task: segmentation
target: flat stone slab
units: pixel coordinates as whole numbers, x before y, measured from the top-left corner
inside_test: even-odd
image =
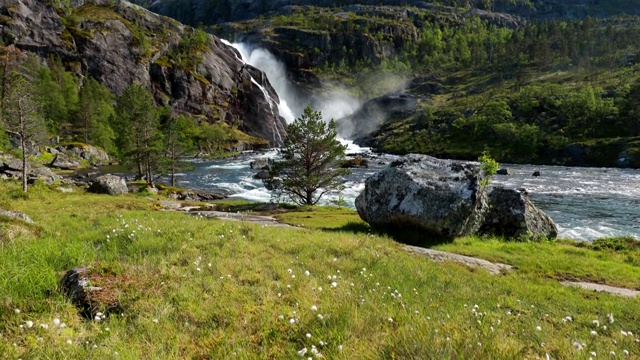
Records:
[[[588,290],[599,292],[604,292],[620,296],[627,297],[636,297],[640,296],[640,291],[635,290],[604,285],[595,283],[583,282],[563,281],[559,283],[564,286],[570,286],[579,287]]]
[[[256,223],[262,225],[268,226],[283,227],[299,229],[299,228],[278,222],[274,217],[269,216],[247,215],[249,214],[215,211],[191,211],[187,213],[191,215],[196,215],[223,220],[239,221],[243,221]]]
[[[440,262],[447,261],[452,261],[461,263],[473,267],[480,267],[486,269],[491,275],[497,275],[506,271],[510,271],[513,267],[507,264],[495,263],[482,259],[466,256],[430,249],[406,245],[403,249],[411,253],[428,257],[432,260]]]

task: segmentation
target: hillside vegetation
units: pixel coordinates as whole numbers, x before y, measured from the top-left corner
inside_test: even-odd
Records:
[[[516,265],[516,270],[494,276],[481,270],[454,263],[438,263],[407,253],[388,236],[373,234],[354,212],[340,209],[301,209],[281,215],[284,220],[307,228],[270,228],[243,222],[212,220],[176,212],[158,211],[159,202],[145,194],[116,197],[86,194],[81,191],[62,193],[41,186],[24,195],[17,184],[6,182],[0,195],[0,207],[24,212],[36,220],[34,226],[0,217],[0,353],[9,358],[243,358],[295,358],[321,355],[328,359],[395,358],[491,358],[495,359],[550,358],[638,357],[640,300],[562,287],[556,279],[597,279],[602,283],[639,289],[638,248],[622,246],[624,241],[582,247],[569,243],[505,243],[499,240],[460,239],[437,247],[456,252],[476,254]],[[98,320],[84,320],[73,305],[56,288],[65,271],[77,266],[93,267],[92,286],[102,287],[106,298],[116,299],[119,305]]]
[[[420,152],[438,156],[472,159],[485,149],[501,161],[600,166],[640,166],[640,133],[638,92],[640,81],[636,41],[640,28],[639,18],[631,16],[569,20],[559,19],[537,20],[475,9],[455,8],[432,8],[354,5],[339,8],[291,7],[284,13],[269,15],[264,18],[213,26],[210,30],[223,36],[232,37],[269,49],[286,63],[292,82],[309,93],[331,91],[331,85],[341,84],[365,101],[365,107],[375,106],[383,119],[379,131],[361,131],[352,135],[361,143],[392,153]],[[356,129],[372,119],[371,114],[354,114]],[[401,95],[413,106],[395,106],[394,98]]]

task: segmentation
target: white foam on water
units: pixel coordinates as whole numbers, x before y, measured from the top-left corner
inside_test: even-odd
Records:
[[[353,140],[342,139],[338,138],[339,142],[347,147],[345,151],[348,154],[364,154],[371,153],[371,148],[366,147],[362,147],[354,143]]]
[[[263,202],[268,203],[271,199],[271,193],[267,189],[263,188],[257,188],[247,191],[245,191],[230,195],[231,198],[238,198],[258,202]]]

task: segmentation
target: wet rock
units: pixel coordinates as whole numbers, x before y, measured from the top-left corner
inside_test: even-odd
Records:
[[[272,164],[272,160],[268,158],[260,158],[250,162],[250,168],[253,169],[267,170],[270,166]]]
[[[259,180],[268,179],[271,175],[271,174],[269,170],[261,170],[261,171],[257,173],[252,177],[255,179],[261,179]]]
[[[532,176],[535,177],[539,177],[541,176],[541,172],[536,170],[536,171],[533,172]]]
[[[365,159],[361,157],[356,157],[354,158],[345,160],[341,163],[340,167],[343,168],[368,168],[368,161]]]
[[[126,183],[124,179],[118,176],[108,174],[97,177],[88,189],[88,191],[92,193],[103,194],[117,195],[122,194],[128,194],[128,189]]]
[[[30,217],[24,214],[19,212],[13,211],[4,210],[0,209],[0,216],[5,216],[13,219],[17,219],[25,222],[31,224],[35,223],[34,222]]]
[[[552,239],[556,237],[558,232],[556,225],[550,217],[534,205],[528,198],[525,193],[512,189],[496,187],[491,190],[489,194],[489,202],[490,206],[480,229],[481,234],[502,236],[510,238],[519,238],[532,240],[545,239]]]
[[[496,174],[499,175],[512,175],[512,173],[510,169],[506,168],[501,168],[497,170]]]
[[[473,234],[480,228],[485,213],[488,209],[486,194],[479,184],[483,177],[478,165],[437,159],[429,156],[411,154],[393,162],[385,169],[366,179],[364,191],[357,197],[355,202],[358,213],[362,219],[375,227],[415,228],[447,238]]]

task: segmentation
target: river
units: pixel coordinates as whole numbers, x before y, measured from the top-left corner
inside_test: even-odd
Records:
[[[525,187],[531,200],[555,221],[559,229],[559,237],[590,241],[597,238],[612,236],[632,236],[640,239],[640,170],[609,168],[587,168],[531,165],[503,165],[511,170],[512,174],[507,176],[494,175],[493,184],[519,189]],[[263,186],[261,181],[252,177],[257,171],[250,168],[250,162],[258,158],[268,157],[272,158],[276,155],[275,151],[268,152],[246,153],[233,159],[213,160],[193,160],[194,170],[179,175],[180,186],[188,188],[228,193],[230,197],[262,202],[269,202],[271,198],[270,193]],[[328,205],[339,203],[354,209],[354,198],[363,190],[365,179],[386,166],[396,156],[388,155],[375,155],[348,142],[344,142],[349,146],[347,153],[364,152],[373,157],[369,161],[369,169],[352,169],[352,174],[346,177],[344,190],[337,194],[330,195],[322,199],[320,203]],[[542,173],[540,177],[531,176],[536,169]]]

